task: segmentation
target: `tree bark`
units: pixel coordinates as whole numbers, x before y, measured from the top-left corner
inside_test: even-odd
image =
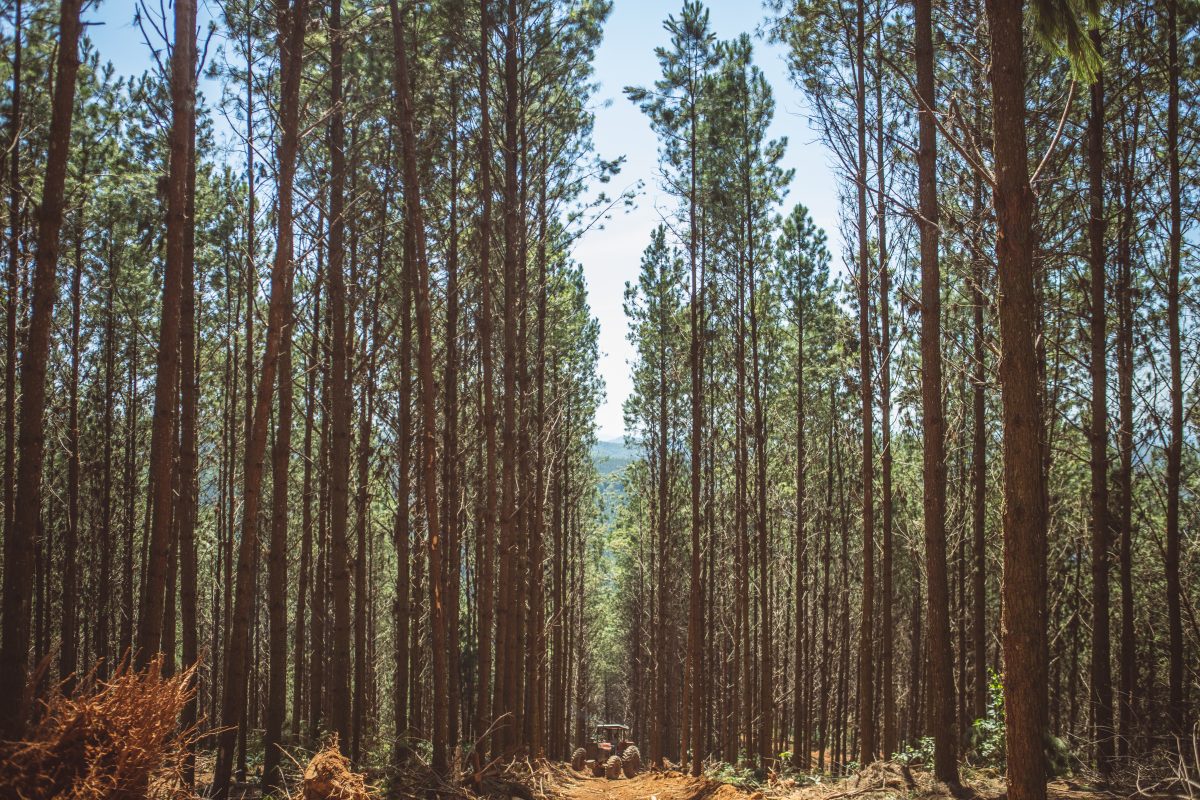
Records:
[[[501,462],[502,474],[502,491],[499,600],[498,605],[494,716],[515,715],[517,676],[510,674],[514,657],[516,618],[514,590],[517,533],[515,529],[519,507],[517,488],[517,428],[516,411],[518,344],[517,339],[517,307],[519,294],[517,268],[521,209],[518,198],[518,150],[517,127],[519,106],[517,36],[519,0],[508,0],[504,36],[503,226],[504,322],[502,383],[503,387]],[[499,728],[498,753],[510,754],[518,739],[516,721],[511,717]]]
[[[278,415],[272,457],[272,502],[267,584],[268,604],[269,668],[262,780],[263,795],[286,791],[281,755],[282,735],[286,712],[287,648],[287,621],[286,617],[289,497],[289,471],[292,431],[293,402],[292,349],[294,312],[292,300],[292,276],[288,277],[285,302],[286,312],[280,343],[278,377]]]
[[[0,644],[0,695],[9,699],[0,706],[0,737],[17,740],[23,732],[28,708],[27,678],[34,555],[37,548],[42,507],[42,472],[45,448],[46,376],[54,307],[58,293],[56,278],[77,74],[80,62],[78,48],[82,0],[63,0],[60,7],[58,47],[49,132],[49,149],[39,212],[32,292],[32,309],[20,373],[21,401],[18,445],[19,461],[16,480],[13,524],[5,540],[2,640]]]
[[[401,277],[401,336],[399,349],[400,371],[398,453],[397,505],[394,522],[393,535],[397,564],[397,586],[393,609],[396,628],[395,701],[395,721],[397,741],[392,759],[399,764],[407,757],[409,750],[409,736],[415,723],[410,711],[410,683],[411,551],[411,508],[410,485],[412,438],[411,403],[412,275],[414,271],[411,266],[415,250],[415,235],[410,221],[406,220],[404,231],[404,265]]]
[[[704,647],[704,622],[702,602],[701,547],[701,484],[704,393],[702,376],[703,350],[703,297],[705,290],[703,264],[697,277],[698,226],[697,221],[698,198],[697,193],[698,148],[697,113],[698,91],[695,69],[694,64],[689,72],[690,92],[688,141],[689,155],[688,227],[689,231],[688,253],[690,274],[689,320],[690,324],[689,356],[691,387],[690,475],[691,525],[691,567],[689,597],[688,659],[687,669],[692,715],[690,738],[691,752],[690,774],[695,778],[701,774],[703,765],[702,742],[703,699],[701,654]]]
[[[945,416],[942,394],[941,278],[939,256],[939,215],[936,165],[937,151],[935,120],[935,61],[931,0],[915,0],[914,33],[917,68],[917,94],[919,139],[918,178],[921,275],[921,389],[923,424],[923,499],[929,628],[928,639],[931,725],[935,743],[935,776],[950,785],[958,785],[957,742],[954,707],[953,655],[950,632],[945,520],[946,510]]]
[[[168,558],[172,546],[173,478],[176,449],[177,397],[182,279],[187,220],[187,179],[190,160],[192,119],[196,110],[192,76],[192,51],[195,46],[195,35],[191,20],[191,0],[178,0],[174,10],[174,43],[171,62],[171,94],[172,122],[169,134],[169,175],[166,250],[159,338],[156,359],[155,399],[150,448],[150,484],[152,488],[149,555],[142,595],[135,663],[138,668],[144,668],[160,649]]]
[[[1044,429],[1039,368],[1035,340],[1042,311],[1034,287],[1036,270],[1033,233],[1034,199],[1029,177],[1026,126],[1024,39],[1022,27],[1024,0],[986,0],[990,39],[995,173],[994,203],[996,212],[999,289],[1000,357],[998,370],[1001,387],[1004,452],[1002,635],[1004,656],[1008,794],[1011,800],[1044,800],[1046,794],[1043,743],[1047,697],[1046,576],[1045,572],[1047,499],[1043,461]]]
[[[1091,416],[1090,422],[1092,617],[1091,680],[1097,764],[1102,780],[1110,777],[1115,750],[1113,723],[1109,601],[1110,539],[1108,507],[1107,366],[1106,267],[1104,173],[1104,76],[1101,70],[1090,87],[1090,112],[1087,129],[1087,148],[1090,212],[1089,216],[1090,326]],[[1099,30],[1092,29],[1091,38],[1098,53],[1102,50]]]
[[[870,277],[867,222],[867,189],[865,97],[865,17],[864,0],[859,0],[857,14],[856,54],[858,256],[859,349],[862,439],[862,513],[863,517],[861,622],[859,642],[858,689],[859,696],[858,727],[860,738],[859,763],[865,765],[870,764],[876,755],[873,674],[874,565],[873,446],[873,405],[870,306]]]
[[[350,571],[347,535],[349,508],[350,424],[353,415],[348,361],[346,296],[344,270],[345,246],[345,117],[343,87],[343,38],[341,0],[332,0],[329,19],[331,62],[331,112],[329,134],[330,163],[329,300],[331,335],[330,391],[331,433],[330,464],[330,569],[333,598],[333,650],[329,688],[330,727],[338,734],[341,751],[349,756],[351,745],[350,682],[351,634],[350,597]]]
[[[893,546],[893,496],[891,427],[892,407],[891,348],[891,282],[887,230],[887,177],[885,143],[885,114],[882,77],[876,77],[875,103],[877,111],[876,131],[878,196],[876,202],[880,280],[879,301],[880,355],[882,546],[880,676],[882,695],[882,755],[887,759],[897,751],[894,684]],[[883,25],[877,30],[878,68],[882,75]]]
[[[805,690],[807,675],[805,659],[806,621],[807,536],[805,522],[807,493],[806,481],[805,394],[805,305],[807,301],[799,245],[797,241],[797,278],[795,290],[795,302],[797,339],[796,374],[796,467],[795,473],[796,495],[796,520],[795,535],[796,543],[795,612],[797,623],[794,662],[793,740],[792,767],[799,772],[809,770],[810,754],[807,749],[807,736],[808,696]]]
[[[1168,716],[1171,730],[1177,737],[1186,733],[1184,697],[1184,649],[1181,608],[1179,517],[1183,436],[1183,396],[1180,318],[1180,280],[1182,247],[1179,138],[1179,96],[1180,74],[1177,0],[1166,0],[1167,11],[1168,71],[1167,139],[1169,208],[1167,314],[1170,374],[1170,428],[1167,452],[1167,490],[1165,566],[1168,621],[1168,649],[1169,677]]]
[[[1120,656],[1120,682],[1118,755],[1124,759],[1133,751],[1137,722],[1137,660],[1132,564],[1133,424],[1134,322],[1133,295],[1133,242],[1134,238],[1136,162],[1141,105],[1136,99],[1123,156],[1122,177],[1121,227],[1117,245],[1118,283],[1116,292],[1118,308],[1117,353],[1119,425],[1117,441],[1120,463],[1118,475],[1118,522],[1120,545],[1121,629]]]
[[[10,184],[9,189],[9,226],[7,264],[5,391],[5,437],[3,534],[6,542],[11,539],[15,508],[16,463],[17,369],[19,347],[18,336],[18,308],[21,278],[21,173],[20,169],[21,129],[23,118],[22,92],[23,88],[22,60],[23,0],[14,0],[13,23],[12,90],[9,123],[10,134],[9,151]]]
[[[179,496],[176,507],[177,543],[180,577],[180,600],[183,668],[188,669],[199,663],[200,655],[198,596],[198,568],[195,535],[198,508],[199,420],[199,360],[197,346],[197,309],[195,285],[195,247],[196,121],[193,113],[189,135],[189,158],[183,272],[181,277],[180,392]],[[199,721],[199,683],[197,675],[192,673],[191,683],[196,692],[185,707],[182,718],[182,728],[187,729]],[[197,50],[192,46],[190,74],[193,97],[196,83]],[[190,786],[194,781],[194,755],[189,753],[185,766],[185,776]],[[190,31],[196,31],[196,6],[190,3]]]
[[[479,304],[478,329],[481,367],[482,420],[484,443],[485,485],[485,505],[481,529],[480,562],[478,566],[478,690],[476,704],[476,735],[481,737],[491,724],[493,628],[494,624],[494,575],[497,510],[496,471],[496,423],[493,392],[494,374],[492,351],[491,266],[492,146],[488,95],[490,91],[489,48],[491,37],[491,19],[488,0],[479,0],[480,38],[477,57],[480,116],[478,136],[479,160],[477,171],[480,197],[478,257]]]
[[[312,289],[312,317],[309,347],[305,360],[305,393],[304,432],[302,449],[303,469],[301,496],[301,552],[294,618],[293,687],[292,736],[294,741],[299,742],[304,716],[305,661],[307,654],[307,622],[310,575],[313,571],[313,452],[312,445],[314,425],[317,414],[317,377],[320,372],[321,298],[324,281],[324,249],[318,242],[316,274]],[[323,215],[318,208],[318,230],[323,230]],[[316,576],[312,581],[319,580],[321,576]]]

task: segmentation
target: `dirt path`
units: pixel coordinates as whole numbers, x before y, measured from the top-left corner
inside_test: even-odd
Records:
[[[702,778],[692,778],[676,772],[656,773],[644,772],[631,779],[610,780],[577,774],[560,785],[560,796],[566,800],[743,800],[751,796],[734,787]]]

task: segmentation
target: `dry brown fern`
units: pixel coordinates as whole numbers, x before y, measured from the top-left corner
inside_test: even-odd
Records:
[[[160,659],[155,659],[143,673],[121,666],[109,680],[85,679],[70,697],[59,692],[44,702],[41,714],[22,741],[0,743],[0,782],[4,795],[35,800],[42,797],[69,800],[123,800],[135,798],[191,796],[182,779],[182,766],[193,732],[178,730],[179,715],[194,691],[190,669],[168,678],[162,675]]]

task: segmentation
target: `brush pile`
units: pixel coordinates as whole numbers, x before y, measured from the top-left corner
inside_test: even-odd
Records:
[[[329,743],[312,757],[303,774],[303,800],[370,800],[371,796],[366,785],[363,775],[353,772],[350,761],[340,751],[336,734]]]
[[[192,692],[191,669],[168,678],[161,674],[161,661],[155,659],[144,672],[135,672],[124,665],[108,680],[85,679],[71,697],[58,692],[43,704],[40,716],[22,741],[0,743],[0,784],[8,796],[24,798],[54,798],[64,800],[123,800],[137,798],[176,798],[189,796],[181,773],[193,732],[179,730],[177,721]]]

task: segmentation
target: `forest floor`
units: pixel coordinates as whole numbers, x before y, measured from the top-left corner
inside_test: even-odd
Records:
[[[934,780],[932,775],[919,769],[907,770],[892,762],[879,762],[857,775],[840,780],[801,784],[789,778],[774,780],[758,789],[748,790],[707,777],[694,778],[675,771],[644,772],[631,779],[605,780],[564,769],[556,772],[556,779],[545,786],[545,796],[557,800],[851,800],[915,800],[1002,800],[1005,796],[1004,780],[989,771],[964,775],[966,790],[956,794]],[[1058,779],[1047,785],[1048,800],[1125,800],[1139,796],[1135,790],[1100,791],[1068,780]]]
[[[750,797],[749,793],[730,784],[722,783],[706,777],[694,778],[675,771],[655,772],[646,771],[630,779],[609,780],[575,773],[570,777],[563,779],[553,789],[552,795],[563,800],[737,800]]]
[[[761,786],[746,788],[709,776],[693,777],[675,770],[646,770],[629,779],[611,780],[572,770],[569,764],[514,762],[495,783],[479,794],[469,790],[443,792],[441,796],[469,800],[631,800],[1007,800],[1004,778],[991,769],[963,769],[964,789],[955,793],[920,767],[907,768],[895,762],[878,762],[851,776],[814,781],[774,775]],[[1145,792],[1131,786],[1104,791],[1091,786],[1084,776],[1054,779],[1047,784],[1047,800],[1184,800],[1185,795],[1162,790],[1161,785]],[[381,776],[375,785],[363,784],[361,777],[353,776],[347,762],[343,777],[366,790],[362,795],[327,795],[362,800],[387,797],[422,798],[429,796],[429,790],[415,772],[387,790]],[[233,796],[242,800],[257,800],[261,795],[257,778],[234,786]],[[201,784],[211,780],[211,756],[203,755],[198,761],[198,778]],[[291,797],[303,797],[299,770],[290,776],[297,788]],[[317,792],[312,797],[327,796]]]

